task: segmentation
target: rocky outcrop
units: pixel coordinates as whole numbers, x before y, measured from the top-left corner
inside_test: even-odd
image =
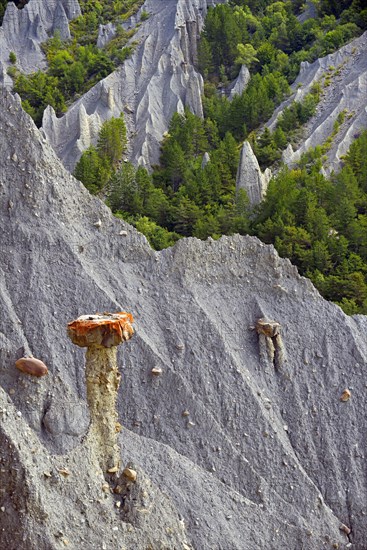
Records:
[[[296,17],[299,21],[299,22],[303,23],[309,19],[316,18],[317,16],[317,10],[316,6],[312,0],[306,0],[304,4],[302,6],[302,13]]]
[[[204,169],[206,165],[210,162],[210,156],[208,152],[205,152],[202,159],[201,168]]]
[[[293,95],[276,110],[274,115],[267,125],[270,129],[274,129],[277,118],[284,108],[295,100],[300,102],[316,82],[320,83],[322,91],[322,97],[314,116],[305,126],[302,142],[288,148],[283,156],[284,161],[290,166],[294,166],[300,159],[301,155],[309,149],[324,143],[333,132],[335,124],[340,118],[345,121],[340,124],[337,132],[332,138],[332,143],[327,152],[327,160],[323,164],[324,170],[327,175],[341,167],[343,157],[358,134],[367,127],[366,95],[367,91],[367,32],[360,37],[354,40],[336,52],[318,60],[311,64],[307,62],[302,62],[300,73],[292,87],[294,91]]]
[[[66,167],[71,171],[89,141],[81,140],[80,125],[81,111],[86,111],[88,124],[93,127],[91,142],[96,141],[95,132],[106,119],[124,113],[130,139],[129,157],[134,163],[149,166],[159,160],[160,142],[174,112],[183,112],[185,106],[201,117],[203,113],[201,99],[203,84],[202,78],[193,65],[196,60],[198,39],[203,23],[208,4],[207,0],[195,0],[191,2],[184,0],[165,1],[157,0],[147,0],[141,9],[149,13],[149,18],[143,22],[131,40],[138,42],[135,52],[119,69],[100,82],[73,105],[65,115],[58,120],[53,110],[46,110],[42,126],[45,134]],[[105,27],[100,30],[99,43],[103,44],[112,36],[114,31],[112,27]],[[106,90],[110,92],[112,107],[101,101],[101,96]],[[139,12],[130,23],[131,27],[139,18]]]
[[[87,348],[85,369],[87,397],[91,421],[91,425],[88,435],[88,445],[92,454],[96,454],[96,459],[108,480],[108,474],[119,472],[121,463],[120,452],[118,444],[118,434],[121,430],[116,405],[121,376],[117,362],[117,346],[131,338],[134,332],[132,325],[133,320],[132,315],[122,312],[113,314],[104,312],[105,314],[85,315],[68,324],[67,329],[68,335],[75,345]]]
[[[112,23],[107,23],[107,24],[99,26],[99,31],[97,41],[97,47],[100,48],[104,47],[115,35],[116,31],[115,25]]]
[[[246,65],[242,65],[239,74],[235,80],[228,89],[228,98],[231,102],[236,95],[241,95],[246,88],[250,80],[251,76],[249,71]]]
[[[239,550],[298,548],[346,548],[351,542],[355,550],[367,548],[367,482],[365,472],[366,439],[363,419],[367,416],[363,371],[367,361],[366,316],[346,317],[340,308],[323,300],[308,280],[300,277],[289,261],[279,258],[274,249],[253,238],[236,236],[212,240],[183,239],[172,248],[158,253],[151,250],[145,238],[124,222],[113,217],[107,207],[70,176],[17,101],[3,93],[0,114],[0,226],[2,237],[0,245],[0,484],[0,547],[12,550],[48,550],[66,545],[72,548],[118,548],[187,548]],[[100,468],[84,443],[90,420],[86,403],[83,353],[68,340],[64,324],[87,311],[132,311],[137,331],[126,353],[118,358],[124,381],[119,394],[121,464],[136,472],[136,484],[122,483],[120,492],[112,494]],[[281,326],[284,361],[280,368],[260,355],[258,336],[253,328],[259,319],[272,319]],[[30,377],[13,366],[26,348],[48,366],[48,376]],[[339,400],[346,387],[351,394],[347,401]],[[280,340],[274,336],[274,357]]]
[[[0,32],[0,80],[11,88],[11,80],[6,74],[6,70],[9,65],[9,52],[14,52],[17,57],[17,65],[20,70],[26,73],[32,72],[45,67],[45,57],[40,45],[58,30],[62,39],[70,39],[70,34],[68,22],[80,14],[80,8],[78,0],[30,0],[22,9],[18,9],[13,2],[8,2]]]
[[[249,199],[250,206],[254,206],[260,203],[263,199],[266,193],[269,182],[272,176],[270,169],[266,169],[265,173],[262,173],[256,157],[249,142],[245,141],[242,146],[236,181],[236,190],[243,189],[245,190]]]
[[[286,148],[282,153],[282,161],[289,166],[292,164],[292,160],[294,155],[294,151],[292,145],[289,143]]]
[[[69,19],[64,6],[62,3],[57,3],[56,6],[51,32],[53,36],[57,32],[59,33],[62,40],[67,40],[71,38],[69,26]],[[75,3],[75,8],[73,11],[73,18],[80,14],[80,8],[78,11],[78,2]],[[70,4],[68,4],[67,7],[70,8]]]

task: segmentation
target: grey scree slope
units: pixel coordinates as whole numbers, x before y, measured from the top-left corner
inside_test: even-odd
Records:
[[[143,236],[113,216],[104,204],[90,195],[63,167],[53,151],[14,98],[2,90],[0,116],[0,204],[1,214],[0,273],[0,548],[11,550],[89,549],[221,549],[225,550],[346,548],[367,549],[366,494],[366,317],[347,318],[337,306],[325,301],[288,261],[279,258],[273,248],[249,237],[223,237],[218,242],[184,239],[171,249],[158,253],[151,250]],[[135,337],[123,347],[120,362],[123,379],[119,398],[122,464],[132,464],[138,472],[138,482],[122,516],[111,495],[102,491],[103,475],[88,453],[83,438],[90,422],[85,400],[84,353],[71,344],[66,334],[66,323],[84,313],[123,309],[134,314]],[[279,371],[260,354],[257,336],[249,327],[262,315],[281,323],[287,360]],[[36,381],[14,369],[14,362],[25,350],[47,363],[50,374]],[[352,398],[344,404],[339,397],[347,386]],[[339,528],[342,522],[353,529],[349,537]],[[151,368],[162,367],[162,376],[152,378]],[[71,474],[65,477],[57,471],[66,467]],[[128,236],[118,234],[125,228]]]

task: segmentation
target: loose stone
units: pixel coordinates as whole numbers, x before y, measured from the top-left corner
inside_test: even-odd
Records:
[[[122,473],[124,477],[125,477],[131,481],[135,482],[137,478],[137,472],[134,470],[129,468],[125,468]]]
[[[345,389],[342,394],[340,398],[341,401],[345,402],[349,400],[351,396],[351,393],[349,389]]]

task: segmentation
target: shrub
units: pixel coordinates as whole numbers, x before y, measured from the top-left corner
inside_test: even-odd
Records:
[[[9,54],[9,59],[10,63],[15,64],[17,60],[16,54],[12,51]]]
[[[142,10],[140,16],[140,20],[143,21],[147,20],[150,16],[149,12],[148,12],[144,10]]]

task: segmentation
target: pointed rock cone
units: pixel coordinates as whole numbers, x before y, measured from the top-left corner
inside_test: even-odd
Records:
[[[85,368],[86,372],[87,398],[90,411],[91,423],[88,437],[92,447],[97,453],[98,462],[105,473],[120,467],[120,453],[117,441],[118,428],[118,415],[116,407],[116,403],[121,375],[118,370],[117,363],[117,347],[121,342],[129,340],[134,332],[132,327],[133,319],[131,314],[123,312],[113,314],[109,313],[82,316],[68,324],[67,329],[68,335],[73,343],[81,347],[87,347]]]

